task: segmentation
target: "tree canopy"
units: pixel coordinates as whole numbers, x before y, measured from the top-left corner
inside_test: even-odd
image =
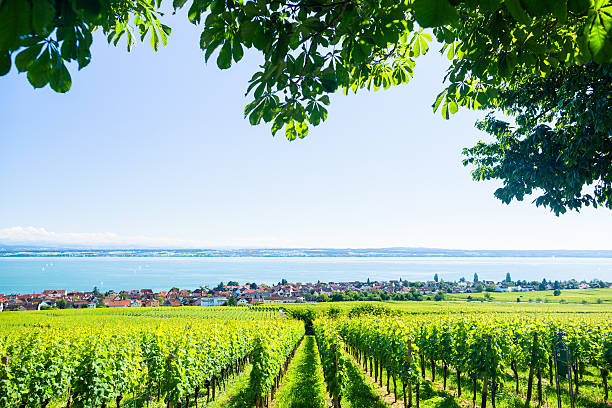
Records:
[[[517,118],[517,129],[490,116],[478,125],[498,139],[499,143],[481,143],[466,152],[466,164],[475,164],[474,179],[501,179],[505,185],[495,193],[505,203],[542,189],[535,204],[548,206],[557,213],[590,204],[611,207],[609,174],[610,166],[610,116],[600,109],[609,109],[609,65],[612,61],[612,0],[178,0],[173,0],[173,9],[187,9],[188,20],[203,28],[199,45],[207,61],[213,57],[219,69],[226,69],[243,58],[245,48],[256,49],[265,59],[246,87],[253,100],[244,109],[250,124],[270,123],[273,135],[282,129],[289,140],[306,137],[310,126],[317,126],[328,117],[329,94],[342,90],[345,94],[363,89],[376,90],[409,82],[418,57],[427,52],[435,38],[450,61],[443,90],[430,101],[446,120],[461,107],[502,111]],[[72,78],[65,64],[75,61],[80,70],[91,61],[92,30],[101,29],[112,43],[124,42],[129,50],[137,40],[148,39],[154,49],[167,42],[171,29],[162,23],[162,0],[0,0],[0,76],[8,73],[13,64],[19,72],[26,72],[28,81],[37,88],[49,85],[57,92],[69,91]],[[593,111],[594,116],[580,119],[577,97]],[[597,79],[598,101],[588,102],[592,81]],[[539,153],[561,148],[564,153],[553,163],[552,156]],[[583,186],[599,182],[593,194],[583,194]],[[563,79],[566,74],[580,82],[577,86]],[[573,136],[562,127],[572,123]],[[581,122],[563,119],[566,114]],[[522,167],[522,159],[533,160]]]

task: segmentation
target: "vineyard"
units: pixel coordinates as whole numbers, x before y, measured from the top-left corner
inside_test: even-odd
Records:
[[[394,306],[350,305],[326,307],[299,305],[288,308],[141,308],[0,313],[0,408],[94,408],[149,407],[153,408],[226,407],[320,407],[513,408],[533,406],[548,408],[610,408],[608,385],[612,364],[612,321],[609,310],[570,309],[534,313],[509,309],[505,311],[465,310],[449,305],[447,309],[422,313]]]

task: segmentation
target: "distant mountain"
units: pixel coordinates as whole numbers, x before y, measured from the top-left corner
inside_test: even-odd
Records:
[[[256,248],[230,249],[103,249],[39,247],[7,245],[0,245],[0,257],[34,257],[39,256],[62,257],[167,257],[568,257],[591,258],[612,258],[612,250],[472,250],[429,248],[410,248],[402,247],[380,248]]]

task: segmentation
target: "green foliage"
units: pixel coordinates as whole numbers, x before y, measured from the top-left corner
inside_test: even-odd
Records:
[[[435,302],[436,301],[440,301],[444,300],[445,296],[445,293],[442,291],[438,291],[434,297]]]
[[[275,406],[280,407],[300,407],[323,408],[327,407],[325,400],[325,383],[316,344],[313,336],[307,335],[302,344],[298,349],[289,367],[287,374],[279,391],[275,396]]]
[[[256,339],[252,355],[253,361],[253,368],[251,372],[250,388],[254,395],[256,406],[262,406],[261,402],[272,389],[276,379],[280,376],[281,371],[291,355],[295,350],[297,344],[304,335],[304,326],[300,323],[294,324],[283,329],[267,333],[263,332]]]
[[[284,355],[281,347],[267,340],[281,338],[288,333],[303,333],[303,325],[299,322],[276,318],[267,311],[256,311],[243,308],[175,308],[171,310],[156,308],[136,309],[128,310],[113,309],[97,310],[72,310],[26,313],[14,318],[3,313],[0,331],[0,406],[10,408],[25,406],[42,407],[71,395],[70,405],[78,408],[108,406],[117,406],[131,398],[124,406],[145,406],[157,394],[169,405],[177,406],[194,394],[196,388],[205,389],[208,382],[236,367],[239,362],[245,363],[259,341],[268,344],[268,360],[274,353]],[[258,360],[259,356],[253,357],[253,363],[261,367],[270,366],[267,362]],[[15,325],[13,319],[20,319],[28,324]]]
[[[162,24],[159,19],[162,15],[159,11],[161,0],[92,0],[88,1],[50,0],[36,0],[29,2],[17,0],[6,0],[0,3],[0,24],[3,28],[0,32],[0,75],[4,75],[10,71],[12,57],[17,71],[27,73],[27,79],[34,88],[40,88],[49,84],[54,91],[62,93],[71,89],[72,80],[66,65],[75,60],[79,70],[88,65],[91,60],[92,31],[101,27],[109,42],[117,45],[121,37],[125,37],[127,49],[131,49],[137,37],[142,41],[150,32],[150,43],[154,50],[158,49],[160,41],[165,45],[171,28]]]
[[[507,204],[515,199],[519,201],[532,194],[538,194],[534,201],[536,205],[548,207],[558,215],[569,210],[578,210],[583,206],[603,206],[612,209],[612,146],[609,141],[612,130],[612,64],[600,65],[591,63],[584,66],[561,67],[551,70],[551,75],[544,77],[527,72],[499,90],[496,106],[505,113],[514,117],[514,125],[490,115],[476,126],[495,138],[493,143],[480,142],[474,147],[464,150],[464,164],[476,166],[472,173],[474,180],[500,179],[505,184],[495,192],[495,196]]]
[[[339,408],[341,399],[345,392],[348,380],[346,371],[349,364],[350,366],[350,359],[346,353],[344,342],[335,328],[333,322],[326,320],[317,320],[314,325],[314,332],[321,359],[323,370],[328,392],[332,396],[334,408]]]

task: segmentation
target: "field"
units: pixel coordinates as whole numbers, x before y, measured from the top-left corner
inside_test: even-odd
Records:
[[[494,292],[490,293],[486,292],[466,294],[467,293],[453,294],[448,294],[444,297],[448,300],[460,300],[465,301],[470,297],[473,299],[484,299],[485,294],[489,294],[493,302],[517,302],[517,298],[522,302],[545,303],[565,303],[563,302],[578,304],[598,304],[605,303],[612,304],[612,288],[591,288],[589,289],[581,289],[561,290],[560,296],[554,296],[554,291],[514,292]]]
[[[609,408],[607,384],[612,366],[612,307],[609,303],[593,304],[442,302],[343,302],[335,303],[285,305],[281,307],[147,308],[13,312],[0,314],[0,408],[90,408],[128,407],[176,408],[267,407],[288,408],[360,407],[487,408],[516,408],[534,406],[549,408]]]

